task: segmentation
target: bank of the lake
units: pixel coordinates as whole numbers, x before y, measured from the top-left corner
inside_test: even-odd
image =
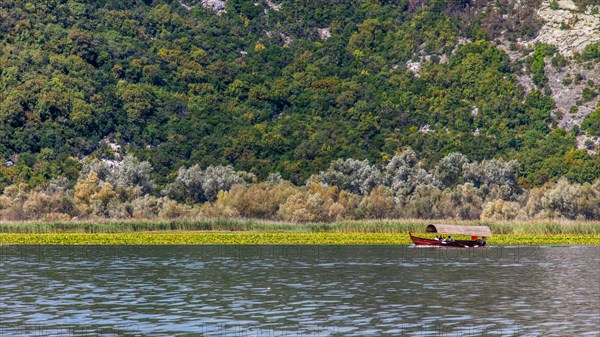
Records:
[[[331,223],[300,224],[254,220],[237,220],[225,219],[219,220],[174,221],[132,221],[29,223],[0,223],[0,244],[152,244],[411,244],[408,232],[421,233],[429,223],[450,223],[447,220],[389,220],[351,221]],[[578,222],[566,221],[544,222],[511,222],[453,221],[451,223],[461,225],[482,225],[489,226],[494,234],[487,242],[492,245],[559,245],[600,244],[600,222]]]
[[[314,232],[256,232],[252,231],[238,232],[227,232],[209,231],[200,232],[181,231],[177,232],[140,232],[118,233],[34,233],[30,234],[18,233],[0,233],[0,244],[7,245],[11,244],[58,245],[170,245],[193,244],[294,244],[344,244],[364,244],[407,245],[411,243],[408,234],[404,233]],[[488,239],[488,245],[600,245],[600,234],[497,234]]]
[[[427,224],[449,224],[471,226],[488,226],[494,234],[573,234],[600,235],[600,221],[568,221],[564,220],[552,221],[479,221],[429,220],[412,219],[408,220],[383,220],[343,221],[331,223],[309,223],[303,224],[247,219],[214,219],[212,220],[160,220],[96,221],[98,220],[82,221],[54,222],[12,222],[0,223],[0,233],[26,234],[41,233],[120,233],[143,232],[186,231],[235,231],[317,233],[394,233],[423,232]]]

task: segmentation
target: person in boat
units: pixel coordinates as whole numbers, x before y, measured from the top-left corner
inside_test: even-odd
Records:
[[[454,239],[449,235],[445,240],[445,242],[454,242]]]
[[[482,239],[480,241],[480,246],[485,246],[486,242],[486,237],[482,237]]]

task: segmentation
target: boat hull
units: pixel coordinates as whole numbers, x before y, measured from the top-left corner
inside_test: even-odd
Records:
[[[412,233],[409,233],[411,239],[415,246],[430,246],[445,247],[468,248],[473,248],[482,246],[480,240],[457,240],[450,242],[444,242],[436,240],[417,237],[412,235]]]

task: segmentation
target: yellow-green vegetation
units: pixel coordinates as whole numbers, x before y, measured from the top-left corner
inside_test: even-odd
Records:
[[[247,232],[147,232],[125,233],[54,233],[32,234],[0,234],[0,244],[29,244],[74,245],[85,244],[92,245],[159,245],[204,244],[392,244],[407,245],[411,243],[408,234],[398,233],[354,233],[332,232],[259,232],[249,231]],[[499,234],[489,238],[488,244],[493,245],[562,245],[585,244],[600,244],[600,235],[564,234]]]
[[[429,223],[450,223],[443,220],[428,221],[414,220],[344,221],[346,222],[301,224],[252,220],[198,220],[196,221],[154,221],[140,222],[132,221],[110,222],[7,223],[0,224],[0,244],[403,244],[411,244],[408,232],[421,233]],[[452,221],[451,223],[461,225],[488,225],[494,234],[487,242],[492,245],[513,245],[530,244],[551,245],[574,244],[600,244],[600,222],[506,222]],[[426,237],[433,237],[433,233],[419,235]]]

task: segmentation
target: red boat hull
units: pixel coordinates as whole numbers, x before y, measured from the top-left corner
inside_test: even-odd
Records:
[[[415,246],[428,246],[451,247],[465,248],[472,247],[479,247],[482,243],[478,240],[457,240],[450,242],[444,242],[432,239],[420,238],[412,235],[412,233],[409,233],[411,239]]]

